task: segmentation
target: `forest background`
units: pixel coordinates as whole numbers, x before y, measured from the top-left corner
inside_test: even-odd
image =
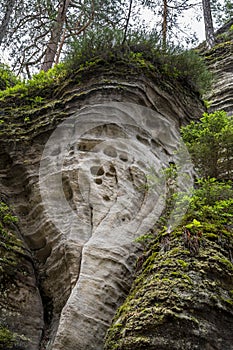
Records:
[[[119,45],[127,46],[146,40],[151,42],[155,46],[160,47],[165,52],[172,47],[179,46],[179,50],[197,45],[200,40],[200,30],[205,22],[205,30],[208,47],[213,46],[215,40],[212,32],[232,18],[233,6],[230,0],[203,0],[199,2],[191,0],[131,0],[127,1],[117,0],[34,0],[12,0],[6,1],[0,0],[0,60],[2,68],[7,63],[15,75],[29,80],[33,74],[42,70],[47,71],[55,65],[64,61],[75,51],[79,51],[89,46],[90,50],[98,50],[103,43],[110,48]]]

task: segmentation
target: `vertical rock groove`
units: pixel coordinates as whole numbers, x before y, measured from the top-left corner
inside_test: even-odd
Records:
[[[40,344],[39,329],[32,343],[22,349],[28,350],[95,349],[103,349],[104,336],[118,306],[122,304],[131,286],[136,261],[141,248],[135,241],[137,237],[147,232],[164,208],[163,188],[150,188],[148,181],[148,173],[151,166],[158,170],[166,167],[173,158],[179,142],[178,126],[188,121],[190,117],[197,118],[203,113],[203,105],[195,94],[177,83],[170,88],[161,85],[151,76],[142,72],[136,75],[120,71],[102,73],[101,78],[95,70],[89,81],[85,81],[82,88],[74,82],[62,90],[60,100],[55,101],[53,109],[49,106],[35,112],[34,122],[27,129],[19,117],[12,118],[11,122],[17,125],[18,135],[7,125],[1,141],[2,157],[7,163],[8,168],[1,168],[1,192],[9,195],[9,202],[14,212],[19,218],[19,227],[25,241],[31,251],[38,270],[41,296],[45,307],[44,316],[45,325],[43,338]],[[41,304],[33,320],[37,324],[42,324],[43,308]],[[34,308],[32,299],[28,307]]]

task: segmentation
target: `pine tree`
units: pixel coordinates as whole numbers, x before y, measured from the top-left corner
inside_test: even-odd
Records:
[[[15,6],[16,0],[8,0],[5,5],[6,5],[5,10],[4,16],[1,23],[0,28],[0,47],[1,45],[3,40],[6,35],[8,27],[10,22],[10,18],[12,13]]]
[[[206,40],[207,48],[209,49],[214,46],[215,43],[214,30],[212,16],[210,0],[202,0],[203,13],[204,17],[205,29]]]
[[[119,27],[123,28],[126,5],[120,0],[101,0],[97,1],[93,0],[29,0],[25,1],[13,0],[9,0],[6,5],[0,1],[0,28],[2,28],[0,36],[0,43],[2,52],[6,49],[10,56],[13,70],[18,74],[23,74],[30,78],[31,74],[41,69],[47,71],[54,63],[58,63],[71,42],[77,40],[81,33],[84,35],[89,30],[97,30],[104,27],[112,28]],[[1,13],[4,14],[1,19]]]

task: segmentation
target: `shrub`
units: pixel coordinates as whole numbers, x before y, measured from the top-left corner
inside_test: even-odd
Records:
[[[183,50],[178,48],[172,50],[163,58],[165,62],[170,68],[171,71],[178,72],[178,76],[186,82],[193,89],[200,92],[202,94],[208,90],[211,86],[212,80],[212,73],[208,70],[204,61],[195,51],[191,50]]]
[[[7,65],[3,64],[0,63],[0,90],[4,90],[15,85],[19,82],[19,80],[10,69]]]
[[[161,46],[158,34],[154,31],[149,32],[143,31],[131,32],[126,41],[123,43],[124,33],[120,30],[112,30],[104,28],[102,30],[94,31],[90,31],[80,40],[71,43],[69,52],[66,57],[65,61],[69,71],[73,71],[90,60],[97,61],[99,57],[106,61],[111,60],[120,60],[124,59],[126,62],[133,58],[132,53],[140,54],[142,59],[144,59],[151,65],[161,73],[161,75],[173,79],[178,79],[187,84],[193,89],[202,93],[206,91],[211,86],[212,76],[207,69],[203,59],[191,50],[183,50],[182,48],[172,46],[166,48],[166,52]]]
[[[180,130],[184,141],[188,148],[199,175],[206,178],[211,177],[222,179],[232,179],[233,159],[232,155],[233,153],[233,117],[227,115],[227,113],[223,111],[217,111],[211,114],[205,113],[199,122],[192,122]]]
[[[58,64],[46,72],[42,71],[34,75],[31,80],[23,81],[18,81],[16,85],[8,87],[4,91],[0,91],[0,100],[10,99],[14,100],[14,104],[16,101],[18,105],[28,105],[32,106],[41,104],[44,98],[50,98],[52,93],[53,89],[58,83],[66,74],[66,70],[63,64]]]
[[[226,182],[220,181],[214,178],[208,178],[204,179],[202,178],[197,180],[196,187],[190,200],[189,209],[186,216],[186,221],[188,221],[193,218],[194,218],[201,222],[205,221],[209,223],[209,224],[213,223],[216,225],[225,225],[229,226],[233,225],[233,183],[230,181]]]

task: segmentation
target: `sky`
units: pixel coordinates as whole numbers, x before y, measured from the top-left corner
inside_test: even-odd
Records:
[[[200,4],[201,5],[194,9],[187,10],[184,14],[183,18],[180,22],[180,27],[183,28],[188,24],[190,28],[188,32],[190,32],[188,34],[195,32],[198,40],[199,41],[193,45],[195,46],[204,41],[205,39],[205,31],[204,22],[202,14],[201,2]],[[143,19],[144,19],[147,26],[152,28],[153,27],[153,23],[154,15],[152,11],[144,9],[143,12]],[[7,58],[7,52],[3,53],[0,52],[0,60],[5,63],[10,65],[10,63]],[[178,44],[185,44],[182,41]],[[197,17],[201,18],[198,22]],[[223,3],[224,0],[219,0]],[[194,46],[191,44],[188,47]],[[186,46],[187,48],[187,45],[183,45]]]
[[[184,16],[180,21],[180,26],[181,28],[185,26],[185,25],[189,25],[190,29],[191,32],[195,32],[198,39],[198,43],[200,43],[205,40],[205,31],[204,20],[202,17],[202,10],[200,6],[199,8],[187,10],[184,15]],[[143,16],[145,20],[147,25],[152,28],[153,26],[153,12],[149,10],[143,10]],[[197,17],[201,18],[198,22]]]
[[[199,1],[201,2],[197,1],[198,5],[195,8],[188,10],[184,12],[184,16],[180,22],[181,26],[181,28],[188,24],[190,26],[190,30],[191,32],[195,32],[197,37],[198,41],[197,45],[205,40],[205,28],[203,15],[202,4],[201,0]],[[149,26],[151,20],[151,25],[152,27],[153,19],[153,13],[149,10],[144,10],[144,16]],[[218,29],[219,25],[217,25],[217,24],[214,17],[213,18],[214,29]],[[222,5],[224,5],[225,0],[218,0],[218,2]],[[196,19],[199,18],[199,20]]]

